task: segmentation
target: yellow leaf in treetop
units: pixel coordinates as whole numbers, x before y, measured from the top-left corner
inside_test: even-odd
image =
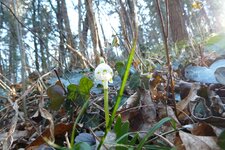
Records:
[[[202,2],[198,1],[194,1],[192,4],[192,8],[195,9],[201,9],[203,6]]]
[[[112,46],[114,47],[118,47],[119,45],[119,39],[117,35],[113,35],[114,39],[113,37]]]

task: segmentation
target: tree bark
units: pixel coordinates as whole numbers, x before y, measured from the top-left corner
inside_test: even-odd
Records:
[[[4,64],[2,60],[2,55],[0,51],[0,75],[4,75],[3,70],[4,70],[3,66]],[[4,77],[0,76],[0,80],[3,80],[3,78]]]
[[[66,1],[64,0],[62,0],[62,8],[63,12],[62,10],[64,20],[66,35],[66,40],[68,45],[69,45],[74,49],[76,49],[76,45],[74,40],[73,37],[72,31],[71,31],[69,19],[66,5]],[[85,66],[85,64],[82,60],[78,55],[74,55],[73,52],[71,56],[70,66],[70,70],[72,70],[76,68],[84,68]]]
[[[122,31],[123,36],[125,43],[124,42],[125,46],[125,47],[128,53],[129,53],[131,47],[130,45],[130,41],[128,33],[130,33],[129,30],[129,24],[126,24],[130,22],[126,21],[128,17],[127,16],[126,10],[122,1],[123,0],[119,0],[120,7],[121,7],[119,11],[119,15]]]
[[[16,29],[16,27],[14,21],[15,21],[14,19],[10,17],[9,24],[9,53],[8,58],[9,62],[8,75],[7,75],[9,79],[12,83],[16,83],[17,82],[16,78],[16,74],[17,66],[16,67],[17,61],[17,50],[16,48],[18,44]]]
[[[63,32],[64,30],[63,22],[62,9],[62,2],[61,0],[57,0],[57,11],[56,13],[57,17],[58,29],[60,42],[59,45],[59,67],[61,68],[63,67],[62,64],[66,64],[65,61],[66,63],[65,58],[65,53],[66,55],[64,44],[65,43],[64,38]]]
[[[78,30],[79,44],[79,49],[84,56],[88,56],[85,54],[84,43],[82,33],[82,21],[83,23],[82,17],[82,13],[81,15],[82,11],[81,6],[82,5],[81,0],[78,0],[78,17],[79,15],[78,24]],[[84,26],[83,29],[84,31]],[[88,31],[88,28],[87,29]]]
[[[19,48],[21,55],[21,75],[22,87],[22,91],[25,92],[26,86],[26,81],[25,83],[26,75],[26,55],[23,44],[22,39],[23,39],[22,34],[22,30],[20,25],[16,20],[16,29],[18,41]],[[23,110],[25,118],[27,118],[27,108],[26,97],[24,97],[23,100]],[[18,14],[17,10],[18,4],[17,6],[16,0],[14,0],[13,5],[15,14],[19,17]]]
[[[180,0],[169,0],[169,21],[171,32],[172,40],[174,43],[188,39],[188,34],[186,28],[184,19],[183,14],[183,9],[181,7]]]
[[[100,63],[100,59],[99,56],[100,58],[99,47],[99,42],[98,33],[96,21],[93,9],[93,4],[92,0],[85,0],[85,4],[87,12],[88,17],[88,21],[90,28],[91,32],[91,36],[93,47],[93,49],[95,57],[95,63],[98,64]]]
[[[38,27],[36,19],[37,17],[37,10],[35,2],[35,0],[32,0],[32,10],[33,8],[32,15],[32,19],[33,31],[36,33],[39,27]],[[33,38],[34,45],[35,59],[35,65],[37,70],[39,71],[40,67],[39,65],[38,46],[37,38],[35,35]]]
[[[84,21],[82,27],[83,25],[82,29],[83,28],[81,35],[80,43],[81,51],[83,51],[86,57],[88,57],[88,52],[86,51],[87,47],[87,39],[89,27],[88,18],[88,14],[86,13]]]

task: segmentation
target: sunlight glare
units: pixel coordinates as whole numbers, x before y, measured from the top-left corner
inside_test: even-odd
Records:
[[[225,28],[225,3],[221,3],[219,11],[220,13],[215,14],[216,21],[219,23],[221,30],[223,30],[224,32]]]

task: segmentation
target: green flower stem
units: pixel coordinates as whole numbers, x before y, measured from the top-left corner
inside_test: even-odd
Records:
[[[117,97],[116,103],[113,110],[112,114],[107,127],[106,128],[105,133],[101,140],[99,145],[98,146],[98,150],[100,150],[101,146],[102,146],[107,135],[110,130],[116,114],[118,108],[122,98],[123,93],[125,88],[126,82],[128,78],[130,69],[133,59],[135,52],[137,40],[137,36],[133,41],[132,49],[131,50],[130,55],[129,55],[127,64],[126,69],[124,75],[124,77],[122,81],[121,86],[119,93]]]
[[[104,106],[105,116],[106,128],[108,126],[109,120],[109,110],[108,97],[108,88],[106,89],[104,89]]]
[[[73,127],[70,141],[71,149],[73,149],[74,144],[75,134],[76,126],[81,117],[85,112],[85,111],[88,106],[89,102],[87,99],[86,101],[82,107],[82,108],[75,121]]]

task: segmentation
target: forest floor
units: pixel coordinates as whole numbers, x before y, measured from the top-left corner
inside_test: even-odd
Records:
[[[118,130],[119,118],[114,124],[104,143],[104,148],[114,147],[121,148],[118,144],[124,144],[125,149],[131,148],[136,149],[146,135],[165,117],[170,117],[173,121],[162,124],[158,124],[159,126],[152,136],[148,137],[145,143],[144,149],[169,149],[173,148],[182,149],[225,149],[225,97],[224,93],[225,87],[225,59],[222,58],[211,61],[210,59],[204,60],[205,64],[199,65],[201,61],[194,65],[189,65],[173,72],[173,85],[168,87],[168,80],[167,73],[163,67],[160,70],[145,74],[141,74],[136,71],[130,71],[130,75],[118,110],[116,114],[117,117],[122,119]],[[50,143],[45,141],[54,141],[58,145],[68,147],[74,122],[80,113],[85,100],[89,101],[88,107],[76,126],[76,130],[75,143],[86,142],[94,150],[98,144],[100,138],[104,135],[105,129],[105,124],[103,100],[104,98],[102,87],[96,81],[92,86],[87,97],[75,92],[81,88],[86,87],[94,80],[92,71],[87,70],[85,71],[81,70],[70,74],[65,78],[58,78],[53,71],[43,75],[38,75],[34,73],[30,78],[26,90],[22,93],[21,83],[8,87],[9,95],[2,96],[0,103],[1,107],[0,112],[0,146],[4,149],[25,149],[29,150],[38,149],[47,149],[55,147]],[[109,109],[111,115],[121,83],[121,70],[117,68],[118,74],[114,76],[114,82],[109,85]],[[127,134],[127,141],[118,141],[120,136]],[[24,98],[26,101],[25,109],[23,109],[24,103]],[[133,133],[137,133],[138,138],[134,139],[137,135]],[[132,70],[136,70],[135,65]]]

